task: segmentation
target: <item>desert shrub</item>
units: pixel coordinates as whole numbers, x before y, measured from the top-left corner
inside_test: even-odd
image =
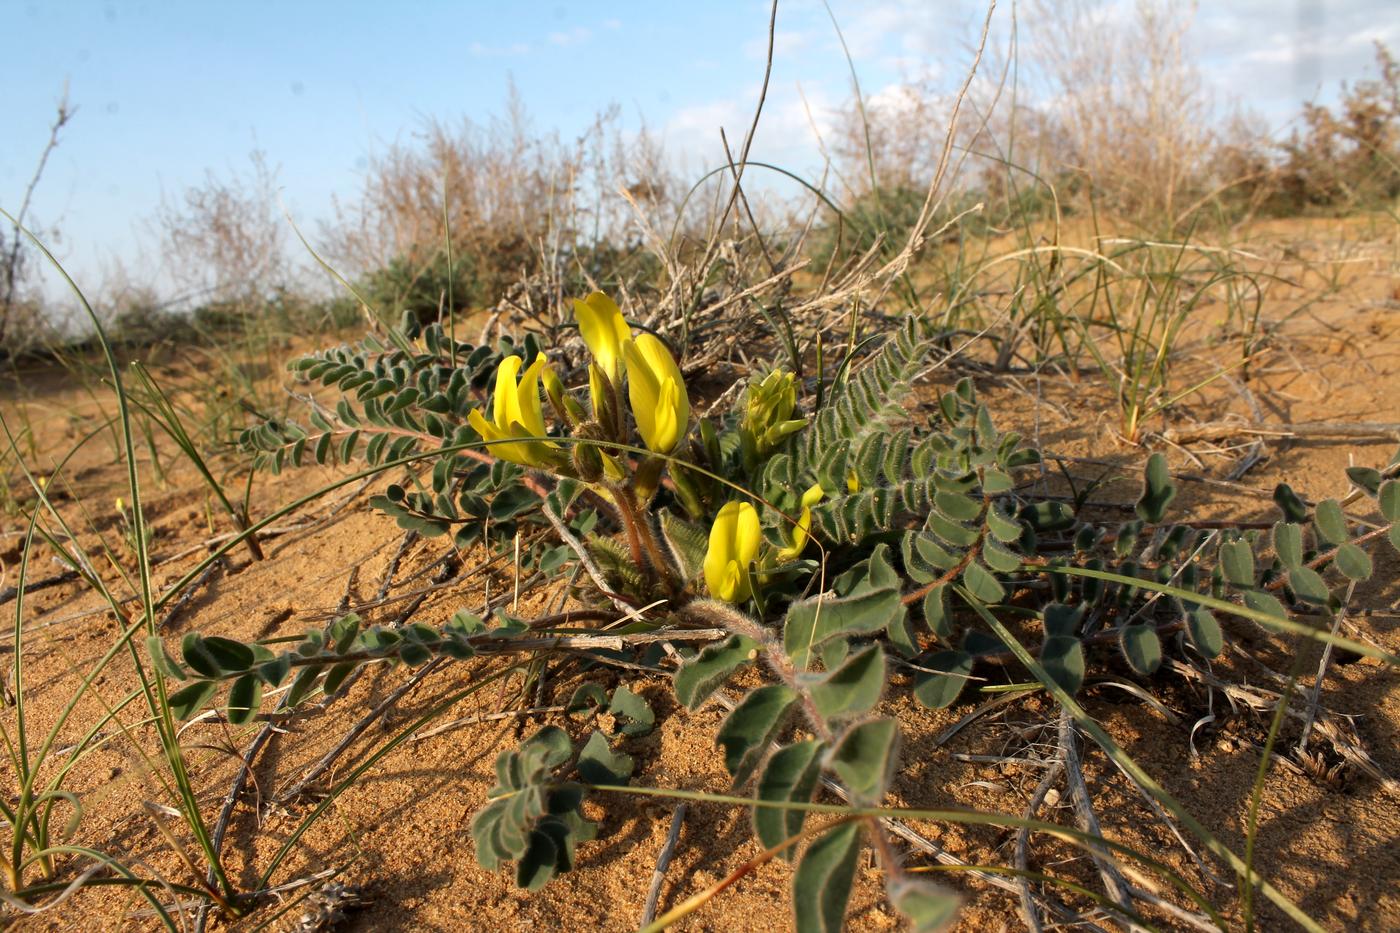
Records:
[[[278,208],[276,171],[261,152],[253,152],[248,171],[223,177],[208,172],[204,182],[162,202],[155,220],[165,258],[178,285],[204,307],[204,313],[213,321],[230,316],[255,317],[269,300],[292,285],[293,269],[286,252],[286,228]]]
[[[680,189],[658,145],[645,133],[624,135],[619,129],[615,109],[599,115],[591,128],[570,144],[554,134],[538,134],[513,90],[503,114],[481,123],[428,122],[414,142],[394,145],[371,161],[359,200],[339,206],[337,220],[325,230],[331,256],[346,272],[362,280],[390,322],[408,309],[425,322],[435,315],[447,291],[450,265],[453,310],[488,307],[502,300],[515,285],[543,274],[555,279],[580,275],[579,260],[625,247],[633,214],[627,202],[612,196],[619,187],[628,191],[637,208],[652,216],[664,216]],[[595,264],[589,273],[607,275],[608,269]]]
[[[1340,211],[1391,205],[1400,193],[1400,66],[1387,46],[1378,42],[1375,49],[1376,78],[1343,86],[1339,102],[1334,106],[1305,102],[1302,113],[1303,128],[1282,145],[1283,161],[1278,173],[1278,201],[1273,208],[1281,213],[1321,207]]]

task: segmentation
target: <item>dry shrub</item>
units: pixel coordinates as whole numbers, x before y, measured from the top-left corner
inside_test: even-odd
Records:
[[[154,220],[171,277],[195,301],[235,315],[248,315],[291,285],[292,267],[287,255],[285,223],[278,208],[276,174],[261,152],[253,152],[248,173],[224,178],[208,171],[204,184],[186,189],[179,198],[163,200]]]
[[[1074,0],[1062,3],[1035,0],[1028,20],[1032,63],[1050,91],[1049,111],[1057,124],[1064,148],[1058,155],[1063,164],[1087,175],[1102,204],[1112,211],[1134,217],[1172,218],[1212,185],[1216,139],[1211,102],[1200,73],[1184,44],[1194,11],[1192,5],[1156,0],[1141,0],[1130,10]]]
[[[1383,204],[1400,196],[1400,65],[1385,44],[1376,43],[1377,78],[1343,86],[1340,99],[1335,107],[1305,102],[1302,113],[1304,128],[1283,145],[1284,161],[1278,176],[1282,208],[1297,210],[1318,206],[1347,210]]]
[[[633,136],[620,131],[617,109],[602,113],[578,139],[567,143],[557,134],[538,134],[513,88],[503,114],[480,124],[467,119],[454,125],[432,119],[411,144],[395,144],[371,161],[358,202],[337,205],[336,223],[326,231],[334,259],[350,274],[366,278],[370,298],[384,311],[410,310],[422,319],[435,315],[450,291],[453,310],[495,304],[514,285],[549,267],[579,259],[600,245],[625,243],[632,209],[618,191],[626,190],[642,210],[659,211],[674,203],[680,190],[659,147],[644,130]],[[452,275],[448,277],[446,225],[451,234]]]

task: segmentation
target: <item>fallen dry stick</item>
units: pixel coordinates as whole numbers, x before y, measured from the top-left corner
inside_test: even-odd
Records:
[[[1368,422],[1339,423],[1329,422],[1307,422],[1291,424],[1270,424],[1257,422],[1215,421],[1179,428],[1171,428],[1161,432],[1161,437],[1169,442],[1178,443],[1200,440],[1217,440],[1242,435],[1281,438],[1319,438],[1332,437],[1400,439],[1400,423]]]

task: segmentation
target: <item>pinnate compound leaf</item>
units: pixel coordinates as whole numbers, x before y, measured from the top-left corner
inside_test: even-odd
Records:
[[[1161,453],[1154,453],[1148,459],[1144,472],[1144,489],[1141,497],[1136,505],[1136,513],[1142,521],[1153,524],[1160,523],[1164,517],[1168,506],[1175,497],[1177,491],[1172,481],[1166,459]]]
[[[1160,665],[1162,656],[1160,640],[1156,632],[1151,626],[1143,624],[1132,624],[1124,627],[1121,633],[1121,645],[1126,659],[1135,672],[1145,675],[1153,673]]]
[[[580,753],[577,766],[580,777],[587,783],[613,785],[625,783],[634,770],[634,760],[627,754],[613,751],[602,731],[594,731]]]
[[[853,884],[861,842],[861,822],[852,820],[828,831],[806,848],[794,876],[792,899],[797,933],[839,933],[843,928],[845,912]]]
[[[1071,636],[1056,635],[1045,639],[1039,661],[1052,679],[1071,695],[1077,692],[1083,681],[1085,673],[1085,666],[1082,645],[1079,639]]]
[[[873,707],[879,700],[884,688],[886,671],[884,653],[880,645],[873,645],[849,659],[837,669],[812,685],[808,690],[819,714],[827,719],[860,715]]]
[[[893,719],[877,719],[859,724],[848,731],[834,750],[829,763],[831,768],[851,792],[855,801],[861,804],[876,805],[883,799],[889,778],[895,765],[898,734],[898,725]]]
[[[894,588],[880,588],[841,598],[818,598],[793,604],[788,610],[784,628],[784,650],[800,670],[809,667],[814,652],[829,640],[837,636],[874,634],[902,621],[906,612],[899,590]]]
[[[916,699],[928,708],[945,708],[955,702],[965,686],[974,664],[974,655],[962,650],[945,650],[935,654],[920,666],[932,672],[919,672],[913,692]]]
[[[728,679],[739,667],[751,661],[757,643],[741,635],[733,635],[724,641],[708,645],[695,656],[681,665],[674,676],[673,686],[678,699],[687,709],[694,710]]]
[[[957,915],[961,899],[956,893],[934,883],[905,875],[888,883],[887,894],[893,906],[909,919],[914,933],[938,933],[949,928]]]
[[[726,767],[733,777],[734,786],[740,786],[747,780],[759,762],[767,746],[774,740],[784,724],[798,696],[791,688],[779,683],[754,689],[739,703],[722,724],[716,736],[716,743],[724,748]]]
[[[1354,544],[1348,543],[1340,546],[1337,551],[1335,559],[1335,564],[1340,572],[1351,580],[1362,581],[1369,579],[1373,572],[1373,564],[1370,556],[1360,547]]]
[[[759,776],[755,797],[759,801],[809,803],[821,774],[821,754],[825,747],[819,740],[811,739],[785,746],[772,755]],[[770,848],[800,832],[806,816],[805,810],[758,806],[754,808],[753,819],[756,834],[764,848]],[[795,849],[789,848],[784,854],[790,861],[795,854]]]

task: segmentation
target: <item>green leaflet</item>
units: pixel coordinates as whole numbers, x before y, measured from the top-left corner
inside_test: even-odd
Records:
[[[1342,544],[1349,540],[1349,536],[1346,519],[1339,502],[1334,499],[1327,499],[1318,503],[1315,512],[1314,524],[1319,533],[1326,542],[1334,546]]]
[[[581,778],[589,784],[623,784],[631,775],[634,768],[634,760],[624,753],[614,752],[602,732],[595,730],[585,744],[578,759],[577,768]]]
[[[744,636],[734,635],[721,642],[708,645],[678,668],[673,678],[673,686],[677,697],[686,708],[694,710],[717,689],[741,666],[751,661],[751,657],[756,648],[756,643]]]
[[[733,777],[733,784],[737,787],[745,783],[761,759],[769,744],[777,737],[799,695],[785,685],[775,684],[757,688],[749,692],[724,721],[716,735],[716,743],[724,749],[725,765]]]
[[[808,689],[819,714],[828,719],[855,716],[865,713],[877,703],[884,689],[886,678],[885,655],[880,645],[873,645],[849,659],[838,669],[813,682]]]
[[[975,560],[972,560],[964,570],[963,579],[964,584],[972,594],[985,603],[993,604],[1001,602],[1005,597],[1005,589],[992,573]]]
[[[829,766],[851,792],[857,805],[877,805],[884,797],[888,781],[896,761],[898,726],[893,719],[877,719],[858,724],[850,729],[842,738],[832,753]]]
[[[1334,562],[1339,571],[1348,578],[1355,581],[1364,581],[1370,578],[1373,572],[1373,563],[1371,557],[1357,545],[1350,543],[1345,543],[1338,548]]]
[[[898,589],[882,588],[843,598],[819,598],[794,604],[789,608],[784,625],[783,644],[785,651],[799,669],[809,668],[814,651],[836,636],[873,634],[903,621],[906,611]]]
[[[1378,494],[1378,504],[1382,515],[1388,522],[1400,522],[1400,480],[1390,480],[1380,486]]]
[[[1147,675],[1155,672],[1160,665],[1162,656],[1161,642],[1156,632],[1149,624],[1134,624],[1123,627],[1120,636],[1120,643],[1125,657],[1133,670],[1140,674]]]
[[[821,774],[821,756],[826,746],[818,740],[810,739],[782,747],[771,756],[760,775],[755,794],[756,799],[763,801],[805,803],[810,801]],[[807,812],[799,809],[782,809],[775,807],[755,807],[753,813],[754,829],[762,845],[769,848],[800,833]],[[796,853],[792,848],[783,853],[790,861]]]
[[[1164,517],[1168,506],[1176,495],[1176,489],[1171,479],[1166,459],[1161,453],[1154,453],[1148,459],[1144,472],[1144,490],[1136,506],[1136,513],[1142,521],[1153,524],[1160,523]]]
[[[935,654],[921,665],[932,673],[920,672],[915,679],[914,696],[919,702],[930,708],[945,708],[955,702],[965,686],[975,660],[972,654],[963,650],[945,650]]]
[[[1255,566],[1253,550],[1248,541],[1242,539],[1222,544],[1219,551],[1220,563],[1227,579],[1236,586],[1253,586],[1255,581]]]
[[[887,884],[887,893],[892,905],[909,919],[914,933],[936,933],[949,928],[957,915],[961,899],[957,894],[935,883],[906,875]]]
[[[839,933],[843,927],[845,913],[854,878],[861,841],[862,824],[857,820],[843,824],[825,833],[809,845],[803,854],[793,879],[792,897],[797,933]]]
[[[1054,680],[1068,693],[1075,694],[1082,684],[1085,673],[1085,666],[1082,645],[1078,638],[1070,636],[1050,636],[1044,643],[1040,658],[1041,664]]]
[[[1187,614],[1188,632],[1194,645],[1205,655],[1210,658],[1216,658],[1223,650],[1223,633],[1215,616],[1208,609],[1199,609]]]
[[[1300,526],[1293,523],[1279,522],[1273,526],[1273,541],[1276,554],[1283,565],[1288,568],[1296,568],[1303,563],[1303,550],[1302,531]]]

